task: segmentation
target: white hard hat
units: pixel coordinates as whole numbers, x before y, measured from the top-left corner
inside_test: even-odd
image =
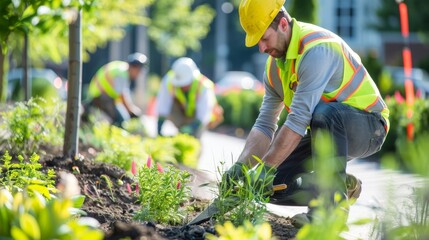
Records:
[[[171,82],[174,86],[178,87],[182,87],[191,84],[193,80],[199,76],[200,72],[194,61],[190,58],[184,57],[178,59],[174,62],[172,66],[172,70],[174,74],[174,76],[171,80]]]

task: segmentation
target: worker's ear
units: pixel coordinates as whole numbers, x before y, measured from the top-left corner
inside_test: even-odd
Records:
[[[282,17],[279,22],[278,28],[283,32],[286,32],[288,27],[289,27],[289,24],[286,18],[284,17]]]

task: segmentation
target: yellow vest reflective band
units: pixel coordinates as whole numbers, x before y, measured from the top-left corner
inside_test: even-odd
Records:
[[[174,87],[172,83],[171,84],[171,80],[174,76],[174,73],[170,70],[167,74],[168,78],[167,83],[167,87],[169,91],[179,102],[182,106],[184,110],[187,117],[193,117],[195,114],[196,104],[197,98],[202,86],[209,89],[214,89],[214,85],[207,77],[202,74],[198,77],[193,80],[191,84],[190,88],[188,92],[188,97],[185,96],[185,94],[180,87]]]
[[[317,45],[322,43],[338,52],[342,55],[344,62],[343,80],[340,86],[335,90],[331,92],[323,92],[321,99],[326,102],[340,102],[368,112],[380,112],[387,123],[387,131],[390,125],[388,119],[389,115],[389,111],[380,94],[374,82],[366,71],[361,62],[359,56],[347,47],[340,38],[327,31],[325,31],[313,25],[294,21],[293,30],[293,35],[298,33],[299,37],[292,38],[288,51],[296,51],[296,58],[288,58],[286,62],[281,59],[274,60],[271,56],[267,59],[266,70],[268,81],[272,87],[274,77],[281,80],[284,96],[284,102],[285,106],[288,111],[291,104],[295,89],[299,83],[298,69],[302,57],[308,50]]]
[[[88,96],[92,98],[100,96],[102,94],[106,94],[112,98],[115,99],[119,97],[121,93],[117,93],[114,87],[114,79],[118,77],[122,78],[127,79],[129,78],[128,69],[128,63],[121,61],[114,61],[107,64],[98,70],[93,78],[90,83],[88,90]]]

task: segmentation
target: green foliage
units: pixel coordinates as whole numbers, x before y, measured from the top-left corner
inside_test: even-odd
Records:
[[[224,111],[224,122],[221,124],[231,125],[244,128],[245,129],[250,129],[253,125],[259,113],[259,109],[261,105],[262,101],[263,95],[259,94],[255,94],[254,91],[244,91],[236,92],[232,92],[227,94],[223,96],[218,96],[218,100],[219,104],[223,107]]]
[[[233,180],[233,184],[230,184],[226,181],[222,181],[218,183],[218,195],[214,203],[219,211],[214,216],[214,217],[218,223],[223,224],[229,221],[233,223],[236,226],[242,225],[248,221],[256,225],[264,222],[264,215],[267,213],[266,204],[270,200],[266,195],[264,183],[255,185],[255,179],[258,179],[258,173],[262,173],[264,166],[259,158],[254,158],[261,163],[257,165],[254,169],[250,169],[245,165],[242,166],[245,177],[244,179],[237,182]],[[271,179],[262,179],[266,182],[272,182],[274,176],[270,176]]]
[[[152,139],[148,138],[144,140],[144,145],[143,149],[151,156],[155,159],[157,159],[162,162],[180,163],[190,167],[196,167],[198,163],[199,154],[201,150],[201,145],[199,141],[195,138],[189,135],[185,134],[178,134],[172,137],[163,137],[159,136]]]
[[[38,192],[48,199],[51,199],[51,194],[56,192],[55,183],[55,170],[49,169],[47,173],[40,171],[42,165],[38,162],[40,157],[36,154],[34,154],[26,161],[22,156],[18,156],[18,161],[13,161],[7,150],[0,161],[2,169],[2,173],[0,177],[0,188],[7,187],[5,188],[10,189],[14,192],[20,192],[24,190],[29,191],[27,192],[34,195],[34,192]]]
[[[398,199],[398,196],[394,195],[397,186],[395,184],[391,189],[391,193],[392,197],[386,198],[391,200],[385,205],[385,210],[376,223],[377,237],[381,239],[391,239],[395,240],[404,239],[429,239],[429,233],[429,157],[427,153],[429,138],[429,133],[417,135],[413,142],[403,138],[398,145],[398,152],[403,161],[408,171],[417,174],[422,178],[421,184],[417,186],[413,186],[413,193],[409,199]],[[397,163],[397,155],[385,155],[382,159],[383,166],[393,166],[400,167]],[[400,203],[400,209],[398,209],[398,200],[404,201]]]
[[[68,24],[74,20],[76,12],[72,8],[77,7],[83,9],[82,18],[82,25],[87,26],[82,28],[82,39],[92,39],[89,41],[83,41],[83,54],[84,59],[88,59],[88,53],[93,52],[100,46],[105,45],[108,41],[121,39],[125,34],[124,28],[131,24],[148,24],[149,20],[145,16],[145,8],[152,4],[152,0],[134,1],[129,0],[119,1],[100,0],[96,1],[91,0],[83,1],[74,0],[70,1],[63,1],[59,0],[49,1],[46,0],[42,1],[21,1],[23,5],[21,11],[27,13],[24,15],[20,14],[16,24],[25,26],[27,31],[30,33],[29,38],[31,61],[34,63],[42,62],[48,60],[60,63],[68,53]],[[19,60],[22,43],[22,31],[17,31],[13,27],[9,37],[15,41],[9,41],[8,45],[11,49],[18,50],[14,52]],[[6,29],[13,25],[10,21],[5,24]],[[26,2],[28,2],[28,7],[24,8]],[[7,0],[5,2],[17,2]]]
[[[248,239],[257,240],[273,240],[276,238],[272,236],[271,226],[266,222],[261,224],[253,225],[248,221],[245,221],[242,226],[235,227],[231,222],[227,221],[222,225],[217,225],[215,226],[217,234],[220,236],[218,237],[208,233],[207,239],[210,240],[250,240]]]
[[[413,114],[411,119],[407,117],[407,113],[408,109],[406,102],[397,97],[386,98],[386,103],[390,111],[390,117],[389,115],[390,125],[390,129],[383,146],[381,150],[382,153],[391,152],[395,152],[401,145],[400,141],[404,141],[407,137],[406,134],[406,130],[408,123],[413,123],[414,127],[414,133],[416,138],[420,135],[427,133],[429,129],[429,100],[425,99],[415,99],[414,103],[411,107]]]
[[[429,32],[429,28],[425,22],[429,21],[429,7],[425,1],[411,1],[407,0],[403,2],[405,2],[407,6],[408,10],[408,14],[409,28],[411,32],[418,32],[423,33],[427,37]],[[393,31],[400,32],[400,25],[399,8],[395,1],[387,0],[381,0],[379,7],[377,10],[378,22],[376,26],[377,29],[383,31]]]
[[[141,150],[145,148],[143,148],[143,141],[140,136],[131,134],[124,130],[115,126],[111,126],[108,122],[102,122],[98,124],[93,126],[93,144],[102,149],[102,151],[97,155],[95,160],[101,162],[110,163],[120,167],[121,168],[128,171],[131,169],[131,164],[133,160],[140,162],[147,158],[148,154]]]
[[[0,144],[1,145],[15,154],[21,154],[26,156],[39,151],[41,145],[56,146],[62,146],[64,129],[64,119],[61,111],[64,106],[56,101],[51,102],[47,102],[41,98],[33,98],[26,102],[18,102],[1,113],[3,120],[0,127],[3,131]]]
[[[42,78],[35,78],[31,79],[31,93],[33,97],[39,97],[45,99],[56,99],[60,100],[62,98],[61,97],[58,91],[49,81],[49,80]],[[18,82],[13,88],[11,97],[11,101],[22,101],[25,99],[24,94],[24,88],[21,83],[22,82]]]
[[[102,121],[92,126],[92,129],[81,129],[80,137],[84,143],[92,145],[102,150],[97,156],[95,160],[116,165],[127,171],[131,170],[131,164],[133,160],[140,166],[144,159],[151,156],[161,162],[180,163],[192,167],[197,166],[201,146],[198,140],[191,136],[183,134],[179,134],[175,136],[171,137],[144,138],[140,135],[133,134],[123,129],[110,125],[107,121]]]
[[[295,18],[299,21],[307,22],[316,24],[317,19],[318,5],[318,1],[314,0],[293,0],[291,3],[291,7],[289,8],[289,12],[293,18]]]
[[[338,165],[344,160],[336,159],[335,147],[329,134],[325,132],[319,132],[315,136],[315,140],[319,143],[315,146],[315,159],[311,162],[316,165],[313,167],[318,171],[314,173],[316,178],[314,184],[316,184],[319,194],[318,198],[310,201],[310,207],[315,209],[312,214],[312,219],[311,223],[304,225],[299,231],[297,235],[297,239],[344,239],[339,235],[348,230],[347,222],[348,216],[348,210],[353,200],[346,200],[338,191],[344,185],[336,172],[342,167]],[[368,219],[362,219],[354,224],[366,224],[371,221]]]
[[[31,197],[26,196],[25,192],[19,192],[12,195],[7,189],[0,189],[0,239],[32,239],[36,240],[49,239],[103,239],[103,233],[99,230],[94,229],[99,226],[94,219],[87,218],[78,219],[69,212],[73,207],[73,200],[69,199],[64,199],[54,198],[47,200],[37,194]]]
[[[151,13],[151,23],[148,29],[148,33],[150,37],[156,44],[157,49],[162,53],[169,56],[182,56],[186,54],[187,49],[198,50],[200,49],[200,40],[208,34],[209,26],[213,19],[215,14],[214,10],[207,4],[200,4],[192,10],[191,6],[194,0],[159,0],[152,6]]]
[[[127,120],[122,123],[122,127],[128,132],[134,135],[138,135],[143,136],[141,137],[147,136],[147,132],[146,128],[140,118],[132,118],[128,120]]]
[[[162,169],[161,165],[158,163],[156,168],[151,166],[149,161],[147,165],[139,168],[137,173],[138,195],[138,201],[142,208],[135,214],[135,219],[142,221],[154,221],[162,223],[170,223],[175,224],[182,223],[185,217],[186,209],[181,208],[181,204],[187,200],[190,194],[190,190],[187,184],[190,180],[190,175],[187,171],[183,171],[168,165],[166,169]]]

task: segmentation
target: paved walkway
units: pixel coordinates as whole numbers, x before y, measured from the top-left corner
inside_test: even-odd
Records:
[[[361,179],[363,189],[360,197],[355,204],[351,207],[348,222],[351,230],[343,235],[347,239],[375,239],[371,234],[373,230],[371,225],[356,226],[351,223],[366,218],[374,219],[381,216],[382,210],[394,204],[398,211],[407,210],[404,206],[409,203],[409,198],[412,193],[412,188],[424,182],[422,180],[410,174],[405,174],[389,170],[381,169],[377,162],[371,162],[360,160],[352,160],[348,165],[347,171]],[[205,132],[202,137],[202,152],[198,167],[200,171],[199,180],[203,179],[203,181],[215,180],[219,176],[219,172],[218,168],[223,166],[226,170],[237,159],[246,142],[242,139],[212,132]],[[269,204],[268,209],[275,214],[282,216],[289,217],[306,211],[307,207],[299,207],[281,206]],[[206,188],[202,188],[195,193],[208,199],[214,196],[211,189]],[[167,123],[166,131],[173,133],[176,131],[173,126]],[[152,119],[147,119],[150,125],[154,123]]]

